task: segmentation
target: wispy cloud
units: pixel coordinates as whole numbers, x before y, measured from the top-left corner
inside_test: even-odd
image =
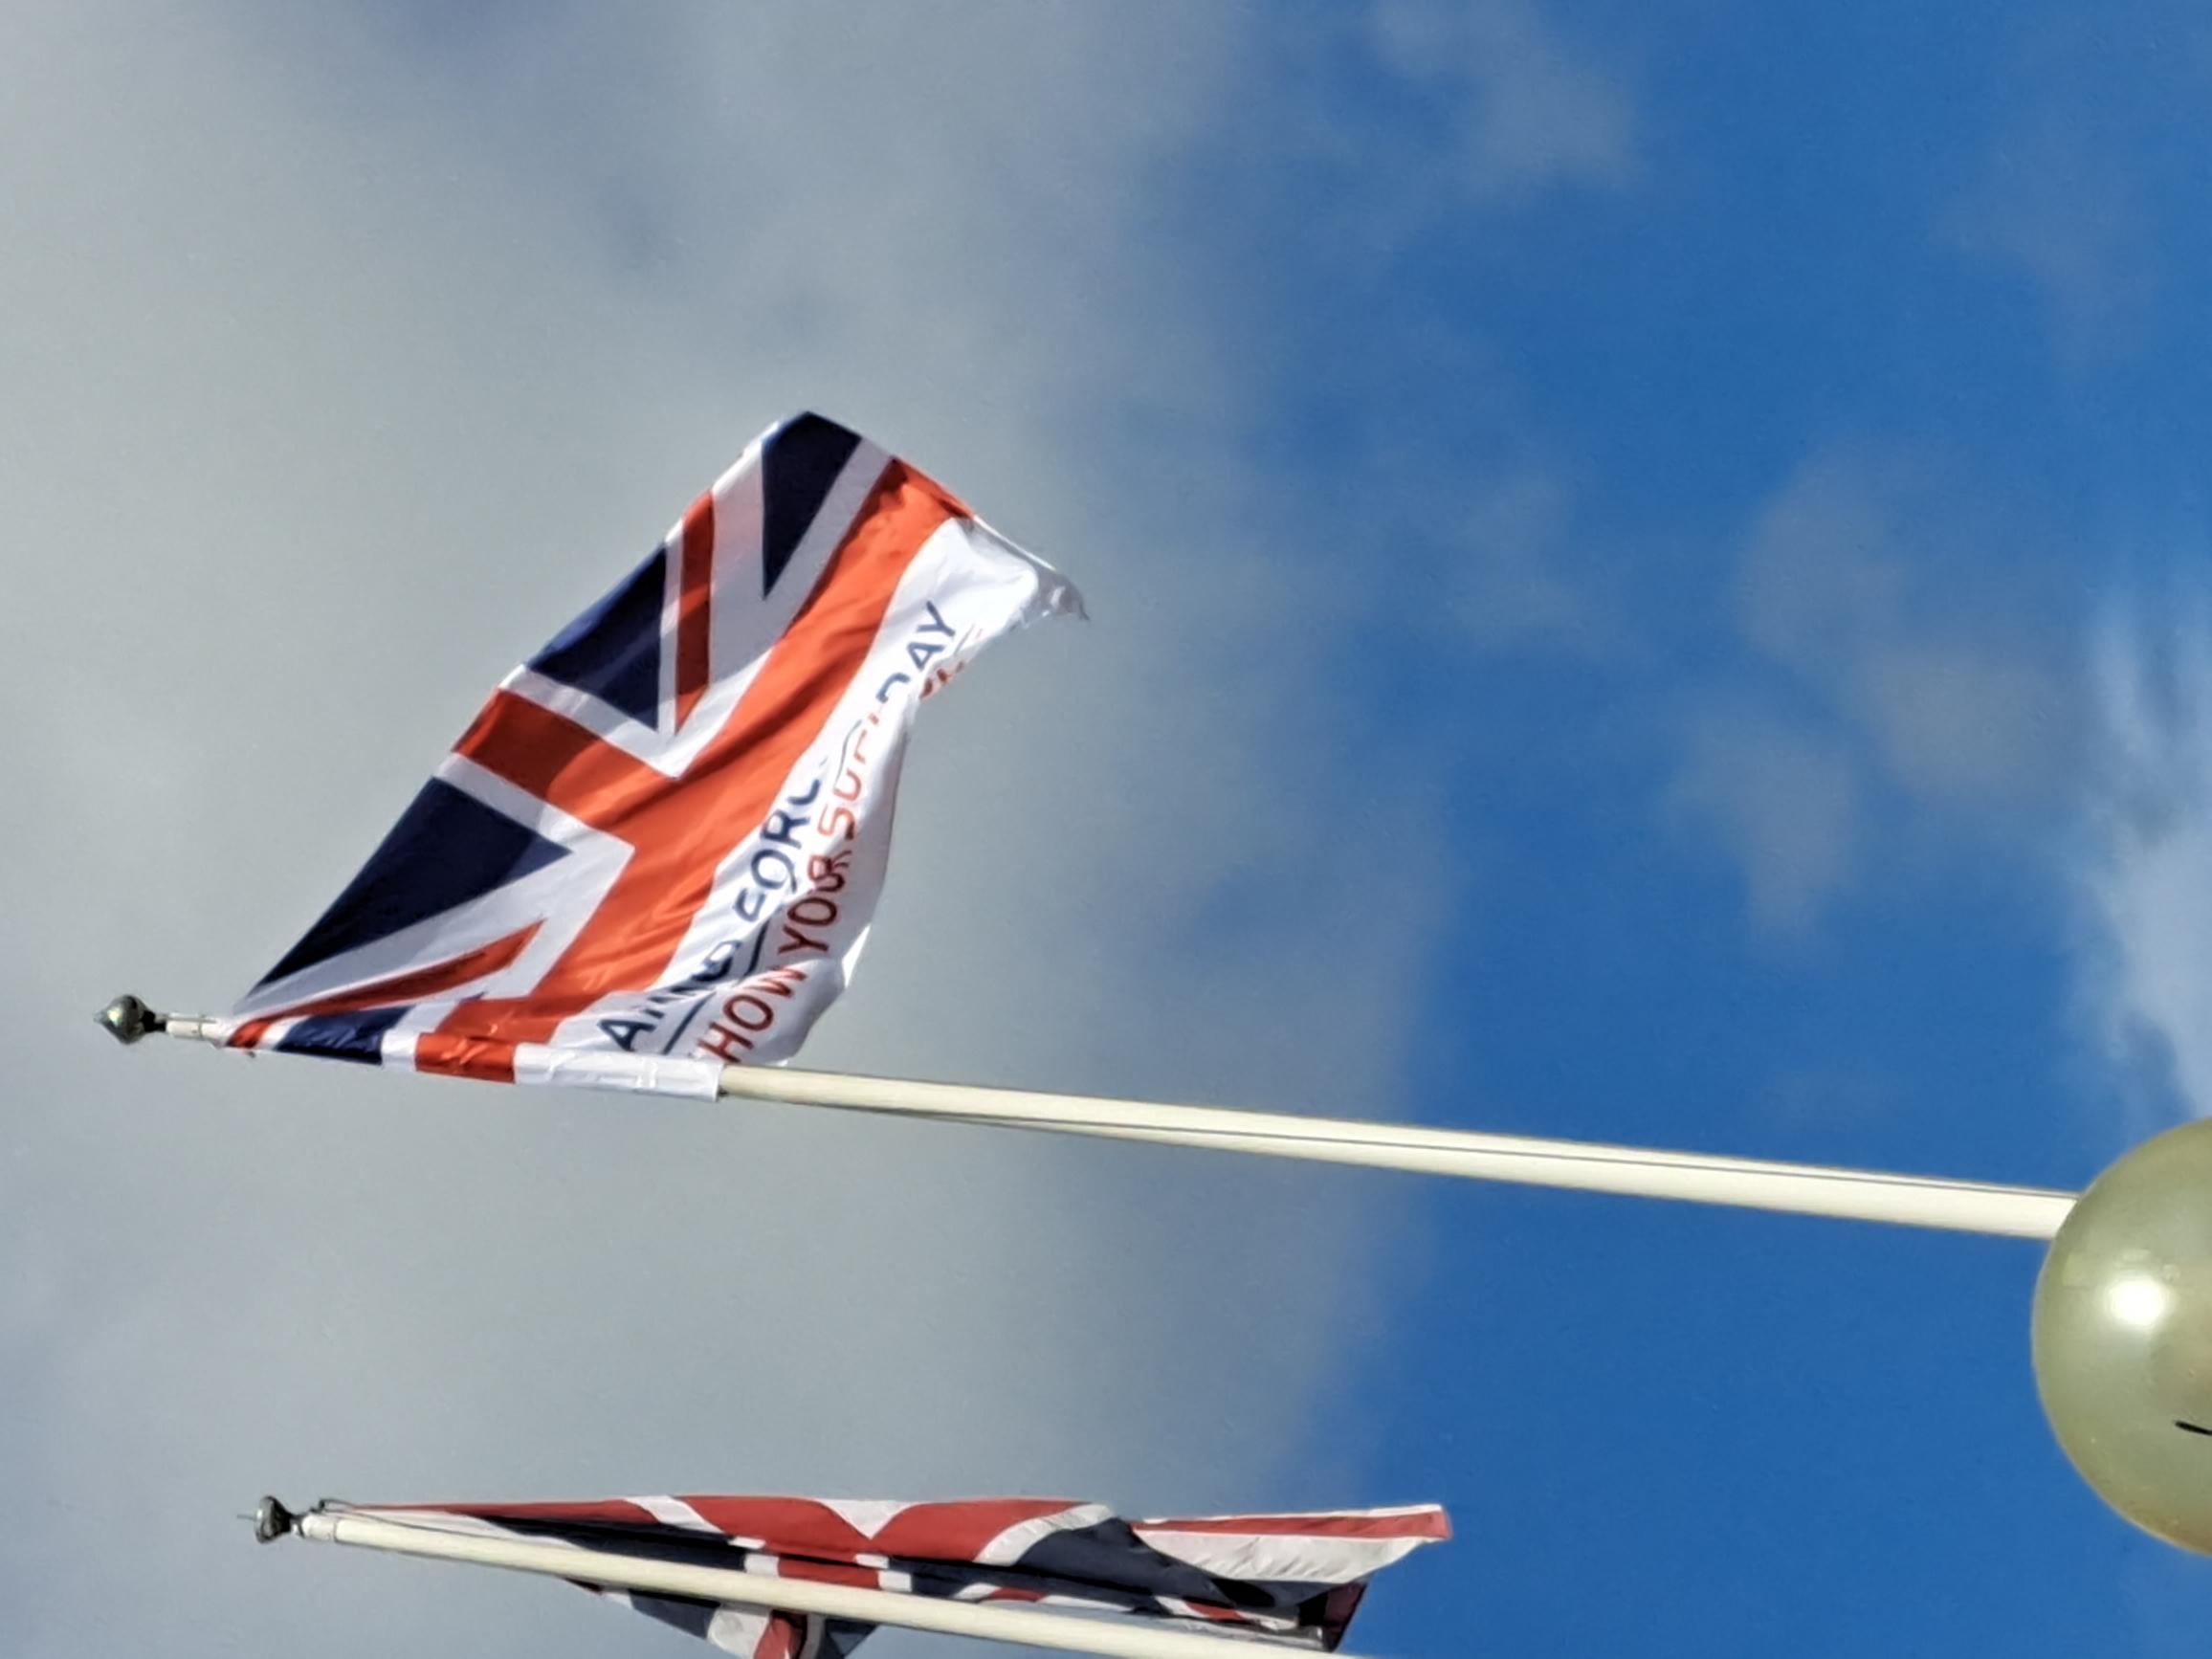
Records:
[[[2145,1124],[2174,1114],[2212,1115],[2212,602],[2201,592],[2157,629],[2145,624],[2140,608],[2115,608],[2099,633],[2093,659],[2099,725],[2085,853],[2079,874],[2085,908],[2084,990],[2103,1053]]]
[[[1745,641],[1776,666],[1787,671],[1868,742],[1870,762],[1911,794],[1930,802],[1983,809],[2003,809],[2050,791],[2067,749],[2068,710],[2052,665],[2039,656],[2024,617],[1985,593],[2007,564],[2024,567],[2034,555],[1968,485],[1904,453],[1836,449],[1810,457],[1760,509],[1744,544],[1736,592],[1737,617]]]
[[[2054,343],[2067,361],[2081,362],[2133,345],[2140,339],[2144,314],[2158,295],[2164,273],[2143,181],[2110,136],[2093,130],[2076,114],[2050,107],[2022,119],[1994,142],[1980,178],[1952,206],[1941,226],[1942,236],[1960,252],[1999,263],[2033,286],[2045,309]]]
[[[1557,471],[1534,463],[1506,469],[1469,486],[1471,497],[1445,551],[1444,595],[1457,631],[1468,643],[1484,650],[1524,649],[1558,652],[1583,658],[1604,655],[1625,644],[1626,630],[1614,586],[1574,521],[1571,491]]]
[[[1374,51],[1389,69],[1446,101],[1446,118],[1462,190],[1478,201],[1511,201],[1560,187],[1616,188],[1634,180],[1640,169],[1637,104],[1626,77],[1604,64],[1599,53],[1563,35],[1533,0],[1382,0],[1370,13]]]
[[[1687,723],[1685,749],[1666,795],[1666,808],[1676,822],[1713,832],[1741,872],[1752,923],[1771,935],[1801,935],[1856,874],[1863,809],[1860,771],[1839,742],[1770,710],[1739,703],[1702,709]]]
[[[2184,352],[2195,344],[2204,253],[2200,228],[2207,88],[2212,88],[2212,21],[2194,0],[2134,0],[2122,11],[2046,6],[2006,9],[2002,26],[2011,47],[1989,81],[1995,108],[1982,150],[1938,218],[1937,238],[2032,293],[2042,311],[2050,346],[2063,365],[2076,369],[2162,344]]]
[[[1813,923],[1871,862],[1853,851],[1869,838],[1938,849],[2012,845],[2055,808],[2079,759],[2079,721],[2061,660],[2024,596],[2033,588],[2034,542],[1947,469],[1902,451],[1838,445],[1810,455],[1756,511],[1742,540],[1732,594],[1734,630],[1757,672],[1689,721],[1670,807],[1712,823],[1746,876],[1755,924],[1796,931]]]

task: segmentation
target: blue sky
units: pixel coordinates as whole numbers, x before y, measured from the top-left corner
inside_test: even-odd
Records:
[[[1345,527],[1344,575],[1388,588],[1398,636],[1347,643],[1340,668],[1392,763],[1427,770],[1467,871],[1436,942],[1407,1064],[1412,1095],[1435,1120],[2076,1186],[2179,1098],[2153,1042],[2144,1074],[2098,1047],[2101,963],[2117,942],[2084,916],[2106,743],[2086,658],[2102,621],[2196,590],[2201,515],[2206,35],[2179,11],[2038,8],[1552,7],[1541,26],[1604,86],[1619,153],[1410,213],[1386,247],[1360,228],[1405,161],[1465,143],[1486,76],[1438,8],[1446,65],[1408,84],[1377,65],[1358,26],[1287,73],[1350,154],[1249,193],[1269,205],[1233,255],[1260,297],[1242,321],[1278,362],[1281,403],[1256,441],[1298,453],[1301,505]],[[1389,1477],[1448,1496],[1462,1523],[1456,1553],[1377,1602],[1366,1640],[1381,1650],[2167,1652],[2194,1644],[2212,1582],[2096,1509],[2042,1430],[2023,1356],[2031,1248],[1547,1196],[1406,1189],[1425,1214],[1399,1299],[1324,1415]],[[1887,641],[1927,653],[1913,700],[1885,712],[1865,675]],[[1469,501],[1515,468],[1545,480],[1519,520]],[[1487,628],[1467,567],[1486,561],[1525,625]],[[1264,140],[1237,166],[1272,173]]]
[[[2212,640],[2203,595],[2209,31],[2189,7],[1610,5],[1518,0],[1296,7],[729,9],[278,8],[239,0],[177,16],[32,5],[0,21],[0,177],[22,227],[0,259],[0,507],[13,526],[0,681],[29,783],[0,813],[6,1022],[23,1069],[0,1160],[0,1456],[47,1522],[0,1543],[16,1651],[161,1643],[183,1658],[281,1639],[329,1653],[682,1651],[676,1639],[531,1586],[245,1550],[230,1515],[262,1490],[392,1500],[723,1487],[899,1495],[1008,1487],[1162,1511],[1444,1499],[1461,1531],[1379,1588],[1356,1644],[1371,1653],[2195,1652],[2212,1580],[2098,1509],[2043,1430],[2024,1361],[2032,1246],[946,1131],[671,1113],[99,1047],[82,1016],[127,981],[160,1002],[222,1006],[338,887],[493,679],[605,586],[756,430],[812,405],[908,453],[1083,584],[1095,620],[1003,646],[919,731],[871,959],[807,1056],[820,1065],[1399,1118],[2068,1186],[2212,1095]],[[144,1550],[122,1571],[99,1493],[129,1488]],[[127,770],[66,734],[139,733]]]

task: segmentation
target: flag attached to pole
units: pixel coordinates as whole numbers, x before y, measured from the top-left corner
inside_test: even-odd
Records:
[[[232,1048],[314,1054],[504,1081],[564,1081],[711,1096],[722,1064],[785,1060],[845,984],[863,945],[883,877],[903,746],[915,711],[992,639],[1040,615],[1082,609],[1074,588],[913,467],[821,416],[805,413],[763,433],[630,575],[503,681],[351,884],[238,1006],[222,1035]]]
[[[1029,1606],[1131,1618],[1156,1626],[1255,1637],[1332,1652],[1340,1645],[1372,1574],[1450,1532],[1440,1507],[1126,1521],[1102,1505],[1024,1498],[913,1503],[750,1496],[657,1496],[583,1502],[387,1507],[323,1503],[307,1530],[350,1542],[343,1523],[357,1519],[453,1536],[454,1547],[422,1552],[470,1557],[462,1538],[537,1540],[573,1549],[557,1569],[562,1577],[689,1631],[743,1659],[843,1659],[878,1624],[896,1623],[900,1599]],[[773,1584],[763,1582],[758,1604],[620,1588],[624,1565],[643,1560],[891,1594],[874,1622],[777,1608]]]

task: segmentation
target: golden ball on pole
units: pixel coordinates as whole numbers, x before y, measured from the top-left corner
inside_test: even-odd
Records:
[[[2053,1240],[2037,1283],[2032,1316],[2033,1363],[2042,1405],[2060,1444],[2083,1478],[2120,1515],[2171,1544],[2212,1555],[2212,1119],[2167,1131],[2130,1152],[2096,1180],[2073,1206]]]

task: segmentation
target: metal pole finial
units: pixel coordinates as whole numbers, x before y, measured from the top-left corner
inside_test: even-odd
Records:
[[[168,1017],[156,1011],[137,996],[126,993],[116,998],[96,1016],[98,1023],[124,1045],[134,1044],[147,1035],[166,1031]]]
[[[254,1517],[255,1538],[258,1542],[267,1543],[291,1534],[295,1529],[298,1516],[274,1495],[266,1495],[260,1500]]]

